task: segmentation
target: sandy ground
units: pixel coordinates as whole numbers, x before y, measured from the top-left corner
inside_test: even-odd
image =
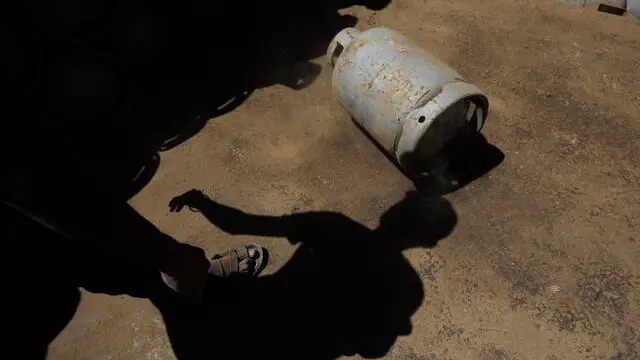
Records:
[[[484,360],[545,359],[640,359],[640,141],[640,22],[629,17],[619,17],[547,1],[505,0],[396,0],[380,12],[354,6],[341,12],[358,17],[358,29],[388,26],[405,33],[451,65],[490,96],[491,112],[483,134],[507,156],[502,164],[488,174],[448,196],[459,220],[451,234],[432,248],[414,247],[402,252],[420,278],[423,291],[420,307],[410,315],[411,329],[398,337],[384,357],[411,360],[479,359]],[[314,210],[337,211],[371,228],[378,226],[379,218],[411,189],[412,185],[351,122],[330,93],[330,69],[323,58],[316,59],[323,71],[310,86],[300,91],[277,85],[258,90],[234,111],[210,121],[202,131],[185,143],[161,154],[161,166],[151,183],[129,202],[160,229],[180,240],[201,246],[210,254],[247,241],[258,241],[272,252],[267,274],[278,273],[297,249],[284,239],[226,235],[196,213],[169,214],[167,204],[171,198],[195,187],[218,201],[251,213],[276,215]],[[84,293],[74,318],[50,346],[48,359],[175,359],[162,314],[146,299]],[[273,323],[247,331],[269,332]]]

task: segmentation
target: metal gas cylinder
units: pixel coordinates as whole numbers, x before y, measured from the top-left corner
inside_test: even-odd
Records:
[[[333,91],[342,105],[359,125],[412,177],[426,176],[434,170],[437,156],[451,139],[463,129],[471,128],[475,132],[481,129],[487,116],[488,106],[487,98],[479,88],[466,82],[459,74],[405,36],[391,29],[375,28],[362,32],[353,28],[346,28],[337,34],[329,46],[327,55],[334,68],[332,82]]]

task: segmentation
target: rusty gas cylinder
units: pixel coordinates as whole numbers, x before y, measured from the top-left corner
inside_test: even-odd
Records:
[[[333,92],[358,125],[368,133],[401,167],[411,177],[417,178],[429,175],[434,169],[435,159],[442,150],[462,129],[480,131],[487,117],[488,105],[487,97],[478,87],[465,81],[462,76],[405,36],[391,29],[376,28],[361,32],[353,28],[347,28],[338,33],[329,46],[327,55],[334,68],[332,82]]]

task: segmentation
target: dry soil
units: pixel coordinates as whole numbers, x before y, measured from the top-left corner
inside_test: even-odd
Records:
[[[549,0],[395,0],[379,12],[356,6],[340,11],[357,17],[359,29],[384,26],[399,30],[441,58],[490,95],[491,110],[483,135],[507,156],[492,172],[447,196],[459,219],[452,233],[432,248],[413,248],[402,252],[421,279],[424,294],[420,307],[411,315],[412,330],[395,341],[385,358],[414,360],[476,359],[485,360],[546,359],[640,359],[640,65],[640,22],[630,17],[620,17],[598,12],[593,7],[575,8]],[[218,230],[196,212],[169,214],[167,204],[171,198],[195,187],[220,202],[253,213],[276,215],[314,210],[337,211],[371,228],[376,227],[382,214],[401,199],[413,186],[355,126],[331,94],[331,70],[323,57],[314,60],[323,70],[311,85],[299,91],[278,84],[255,91],[238,109],[212,120],[197,135],[176,148],[161,154],[161,165],[155,177],[130,203],[154,224],[177,239],[203,247],[210,254],[247,241],[258,241],[272,252],[267,274],[277,273],[294,253],[295,246],[280,238],[233,237]],[[49,359],[174,359],[174,355],[161,313],[146,299],[84,293],[75,317],[49,347]],[[269,332],[272,324],[247,330]]]

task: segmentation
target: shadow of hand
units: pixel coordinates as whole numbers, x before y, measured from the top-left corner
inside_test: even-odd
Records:
[[[193,189],[181,195],[174,197],[169,203],[170,212],[181,212],[186,205],[191,211],[201,211],[208,203],[212,201],[201,191]]]
[[[183,194],[173,198],[169,203],[169,208],[170,212],[180,212],[186,207],[193,211],[202,213],[210,222],[229,234],[246,234],[259,235],[265,233],[274,236],[281,236],[282,221],[280,217],[271,217],[252,215],[231,207],[224,205],[218,203],[202,193],[202,191],[192,189]]]

